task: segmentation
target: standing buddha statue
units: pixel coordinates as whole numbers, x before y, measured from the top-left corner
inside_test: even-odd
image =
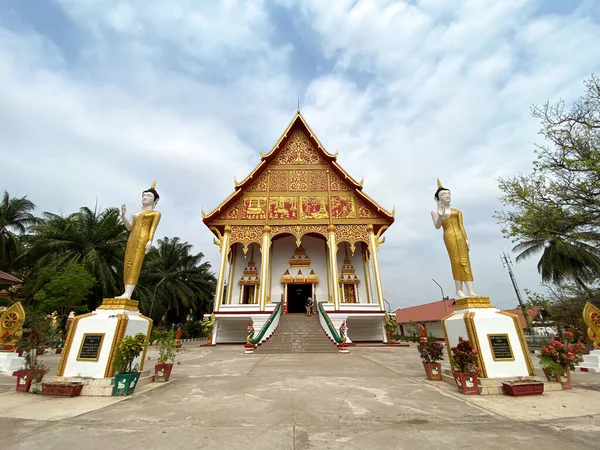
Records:
[[[122,205],[121,210],[121,218],[126,229],[130,232],[126,246],[123,271],[124,277],[125,290],[123,294],[116,298],[121,298],[130,299],[133,292],[138,281],[143,261],[145,256],[151,248],[155,233],[157,227],[161,217],[160,212],[153,210],[159,199],[159,194],[155,189],[156,185],[156,181],[154,181],[151,188],[142,192],[142,209],[131,216],[130,221],[126,217],[126,205]]]
[[[461,211],[450,207],[451,198],[451,194],[449,189],[443,187],[438,178],[437,183],[438,188],[434,195],[437,204],[437,208],[431,211],[432,220],[436,229],[443,228],[443,236],[445,245],[450,259],[453,276],[455,281],[456,293],[459,298],[463,298],[467,297],[463,289],[463,282],[466,286],[469,297],[475,297],[479,296],[474,292],[474,284],[469,255],[470,248],[465,229],[464,229]]]

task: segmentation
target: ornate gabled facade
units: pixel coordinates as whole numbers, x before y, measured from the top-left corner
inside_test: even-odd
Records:
[[[358,182],[337,163],[337,154],[327,152],[298,111],[296,115],[272,149],[266,154],[260,153],[260,162],[252,172],[240,182],[234,181],[234,191],[216,208],[208,214],[203,211],[203,221],[215,235],[221,254],[214,308],[215,313],[230,311],[237,305],[247,305],[247,295],[242,291],[247,288],[245,271],[250,270],[250,263],[244,262],[253,252],[260,255],[260,262],[252,269],[257,279],[252,285],[257,288],[253,300],[261,313],[273,310],[275,302],[283,302],[283,312],[300,312],[301,306],[293,304],[289,286],[295,285],[295,292],[299,292],[299,285],[306,285],[302,298],[310,295],[318,302],[326,302],[329,310],[343,311],[350,303],[354,306],[364,304],[370,310],[383,312],[385,307],[377,254],[382,234],[394,221],[394,212],[386,210],[363,192],[363,181]]]

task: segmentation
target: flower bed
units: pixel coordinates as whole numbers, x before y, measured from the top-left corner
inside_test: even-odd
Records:
[[[544,386],[543,382],[533,379],[523,378],[519,378],[519,379],[503,382],[502,383],[504,391],[507,395],[518,397],[518,396],[541,395],[544,391]]]

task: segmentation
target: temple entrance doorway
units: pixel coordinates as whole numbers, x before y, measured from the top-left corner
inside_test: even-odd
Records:
[[[306,313],[305,304],[308,297],[312,296],[312,290],[314,285],[308,283],[304,284],[287,284],[287,298],[286,311],[288,314],[297,313]]]

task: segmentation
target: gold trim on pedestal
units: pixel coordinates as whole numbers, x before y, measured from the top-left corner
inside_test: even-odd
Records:
[[[448,358],[451,366],[452,368],[453,361],[451,349],[452,346],[449,340],[447,329],[445,323],[446,320],[453,316],[453,312],[445,317],[441,320],[443,330],[446,342],[446,347]]]
[[[516,315],[502,311],[499,311],[498,313],[506,316],[512,318],[521,346],[524,355],[526,364],[530,375],[535,376],[536,374],[526,340],[522,329],[520,325],[518,317]]]
[[[96,309],[105,310],[118,310],[139,311],[138,304],[139,306],[139,302],[135,300],[120,298],[104,298],[102,304]]]
[[[57,371],[57,376],[63,376],[68,357],[72,344],[77,326],[78,322],[82,319],[93,315],[93,313],[88,313],[74,317],[69,327],[66,340],[65,345],[62,352]]]
[[[490,301],[489,297],[464,297],[466,298],[457,299],[455,300],[456,310],[466,309],[473,308],[494,308]]]
[[[122,313],[117,316],[117,323],[111,347],[110,352],[105,371],[104,376],[105,378],[114,377],[114,361],[117,347],[118,343],[122,340],[125,334],[129,319],[129,317],[126,313]]]
[[[142,372],[143,370],[145,360],[149,341],[153,323],[153,321],[151,318],[144,316],[141,313],[140,316],[141,317],[147,320],[148,320],[148,328],[146,336],[146,344],[143,352],[142,357],[140,364],[139,371]]]
[[[477,333],[476,328],[474,321],[475,312],[468,312],[463,315],[463,319],[466,327],[469,340],[473,348],[477,350],[478,354],[477,358],[479,363],[479,366],[481,370],[481,375],[483,378],[487,378],[487,372],[484,359],[481,350],[481,348]]]

